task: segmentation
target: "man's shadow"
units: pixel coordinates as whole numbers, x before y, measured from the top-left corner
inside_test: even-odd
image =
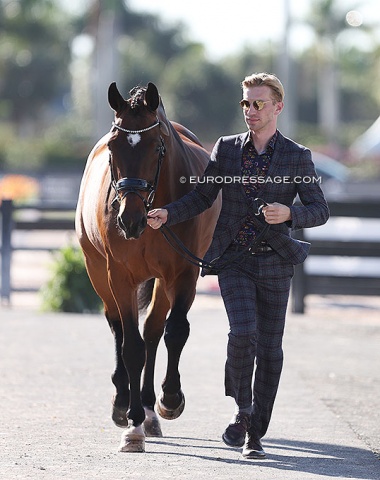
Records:
[[[380,463],[373,452],[369,450],[360,448],[343,445],[323,443],[299,441],[283,439],[272,439],[268,438],[265,442],[267,449],[270,453],[268,457],[272,462],[272,467],[284,470],[292,470],[327,476],[334,478],[344,477],[369,480],[376,480],[380,478]]]
[[[221,463],[238,464],[243,466],[258,465],[262,468],[272,468],[283,470],[308,473],[333,478],[354,478],[358,480],[380,480],[380,463],[373,452],[369,450],[342,445],[271,438],[267,437],[263,443],[267,454],[267,460],[256,460],[236,459],[236,454],[238,450],[229,448],[219,441],[207,440],[210,444],[204,445],[206,439],[178,437],[166,437],[160,440],[149,438],[149,443],[154,443],[158,445],[175,446],[181,447],[181,452],[175,451],[153,452],[149,454],[160,454],[190,457]],[[210,456],[207,451],[218,449],[233,453],[232,458]],[[193,453],[193,449],[202,449],[204,454]]]

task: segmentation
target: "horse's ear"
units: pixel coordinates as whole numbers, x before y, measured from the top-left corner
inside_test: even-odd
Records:
[[[123,107],[126,102],[119,92],[115,82],[114,82],[110,84],[108,91],[108,100],[111,107],[115,112],[119,112]]]
[[[159,105],[160,100],[159,97],[158,89],[157,88],[153,83],[149,82],[147,88],[145,95],[145,103],[147,107],[148,108],[152,111],[156,111]]]

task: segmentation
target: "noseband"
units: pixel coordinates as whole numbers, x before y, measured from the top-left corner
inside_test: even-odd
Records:
[[[153,184],[150,184],[146,179],[124,177],[116,181],[113,172],[110,154],[109,163],[111,175],[111,184],[116,194],[115,198],[112,202],[112,205],[116,210],[115,203],[120,203],[128,194],[133,193],[135,194],[143,201],[146,211],[150,209],[154,199],[159,179],[162,162],[166,149],[162,136],[160,134],[160,140],[161,144],[158,148],[158,160],[156,172]],[[125,133],[132,135],[139,140],[135,144],[131,143],[132,147],[140,140],[140,134],[150,130],[160,125],[158,117],[156,123],[146,128],[139,130],[129,130],[121,127],[113,122],[112,126]],[[147,198],[143,197],[140,192],[149,192]]]

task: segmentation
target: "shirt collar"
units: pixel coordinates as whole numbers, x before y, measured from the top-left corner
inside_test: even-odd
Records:
[[[275,145],[278,135],[278,131],[277,129],[275,133],[272,137],[269,142],[267,146],[267,149],[270,148],[273,150],[274,150]],[[251,143],[253,146],[253,142],[251,140],[250,130],[249,132],[248,130],[248,134],[244,143],[244,147],[245,146],[249,143]]]

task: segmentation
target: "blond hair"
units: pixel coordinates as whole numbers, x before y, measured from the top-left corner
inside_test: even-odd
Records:
[[[255,73],[246,77],[241,83],[242,89],[247,88],[261,86],[267,86],[271,89],[273,94],[274,100],[278,102],[282,102],[285,96],[284,88],[281,82],[274,74],[264,73]]]

